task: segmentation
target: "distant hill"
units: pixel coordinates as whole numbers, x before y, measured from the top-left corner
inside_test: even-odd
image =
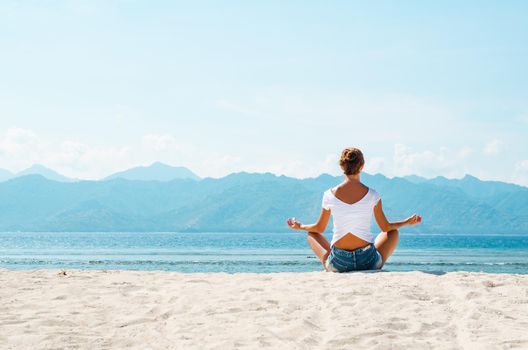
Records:
[[[0,169],[0,182],[5,181],[13,177],[13,173],[12,173],[9,171],[4,169]]]
[[[28,175],[40,175],[47,179],[55,181],[64,182],[71,182],[76,180],[64,176],[51,169],[39,164],[35,164],[29,168],[19,172],[12,177],[20,177]]]
[[[497,181],[483,181],[471,175],[467,175],[461,179],[447,179],[443,177],[438,177],[429,181],[440,186],[446,186],[458,188],[471,196],[482,198],[489,198],[498,195],[517,192],[525,188],[521,186]]]
[[[105,178],[104,180],[114,179],[118,178],[130,180],[147,181],[171,181],[177,179],[188,179],[199,180],[200,178],[190,170],[184,167],[174,167],[158,162],[156,162],[151,165],[146,167],[142,166],[133,168],[120,172],[116,173]]]
[[[0,231],[248,231],[252,232],[287,231],[285,221],[288,216],[295,216],[307,224],[316,220],[320,212],[323,191],[341,182],[342,178],[324,174],[316,178],[298,179],[270,174],[235,173],[219,179],[207,178],[201,180],[181,179],[170,181],[146,181],[128,180],[119,178],[106,181],[55,182],[38,175],[25,176],[0,183]],[[415,227],[404,228],[403,232],[487,234],[528,234],[528,188],[501,183],[483,181],[473,178],[449,181],[427,180],[416,184],[403,178],[390,179],[382,175],[372,175],[364,174],[362,179],[367,185],[376,189],[382,195],[384,207],[390,220],[401,220],[415,212],[420,213],[424,219],[423,224]]]
[[[409,175],[402,177],[410,182],[415,183],[421,183],[429,181],[425,178],[420,176],[414,175]]]

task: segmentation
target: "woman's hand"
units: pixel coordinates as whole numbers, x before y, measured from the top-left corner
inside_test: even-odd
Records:
[[[413,226],[421,223],[422,221],[422,217],[416,214],[413,215],[405,220],[406,225]]]
[[[287,221],[288,226],[293,229],[298,230],[302,229],[301,228],[301,223],[299,222],[294,218],[289,218]]]

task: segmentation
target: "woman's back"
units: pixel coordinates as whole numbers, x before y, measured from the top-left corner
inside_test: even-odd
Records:
[[[343,202],[349,204],[353,204],[361,200],[369,191],[369,187],[358,181],[351,182],[350,180],[345,183],[343,183],[331,189],[336,198],[337,198]]]
[[[335,188],[330,189],[324,192],[322,205],[324,209],[330,210],[333,218],[333,236],[331,244],[343,249],[347,249],[352,250],[374,242],[374,236],[370,229],[372,220],[373,208],[380,199],[379,194],[373,189],[369,188],[358,181],[346,182]]]

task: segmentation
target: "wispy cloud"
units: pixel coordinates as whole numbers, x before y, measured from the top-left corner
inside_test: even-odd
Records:
[[[174,151],[182,149],[174,136],[167,134],[148,134],[143,136],[142,141],[143,147],[149,150],[160,152],[163,151]]]
[[[21,128],[17,127],[14,127],[7,130],[0,140],[0,154],[8,155],[13,156],[27,156],[27,152],[31,153],[35,151],[41,147],[41,141],[35,132],[31,130]]]
[[[17,171],[37,163],[52,167],[58,171],[68,176],[87,179],[100,177],[107,172],[117,170],[121,166],[126,165],[130,157],[130,150],[129,146],[119,147],[93,147],[77,141],[69,140],[54,142],[40,136],[32,130],[14,127],[7,130],[0,138],[0,161],[3,167],[7,167],[11,170]]]
[[[493,139],[485,145],[483,149],[483,153],[488,156],[494,156],[498,155],[501,151],[502,147],[503,144],[501,140],[497,139]]]
[[[368,173],[372,174],[381,173],[387,173],[387,160],[383,157],[372,157],[366,159],[366,162],[364,170]]]
[[[341,174],[338,162],[340,149],[314,159],[310,154],[310,149],[304,149],[301,156],[287,152],[276,153],[265,150],[247,156],[243,149],[230,153],[197,145],[192,145],[178,142],[177,137],[168,133],[148,133],[137,139],[135,143],[108,146],[88,144],[75,140],[50,141],[33,130],[14,127],[0,135],[0,166],[16,172],[35,163],[44,164],[69,177],[84,179],[97,179],[132,166],[147,165],[155,161],[160,161],[175,165],[186,166],[202,176],[217,177],[240,171],[267,172],[301,178],[314,177],[322,173]],[[480,160],[487,164],[486,157],[500,153],[502,142],[494,139],[484,146],[476,147],[484,152],[475,152],[473,147],[442,147],[418,150],[406,144],[396,142],[391,156],[387,157],[365,153],[366,159],[365,171],[369,173],[380,173],[390,176],[401,176],[413,174],[428,177],[443,175],[449,177],[459,177],[469,173],[479,176],[474,165]],[[521,160],[511,165],[508,177],[502,180],[528,185],[528,160]]]
[[[467,159],[472,153],[471,149],[467,147],[459,149],[451,149],[447,147],[442,147],[437,150],[431,150],[415,151],[409,146],[402,144],[396,144],[394,147],[394,152],[392,168],[392,173],[397,176],[411,175],[412,174],[430,177],[436,176],[440,174],[451,177],[458,177],[467,173],[467,169],[465,165]]]

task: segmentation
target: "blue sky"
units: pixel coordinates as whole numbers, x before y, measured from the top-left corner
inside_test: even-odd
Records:
[[[521,1],[375,1],[185,1],[1,1],[0,6],[0,168],[16,171],[39,162],[72,177],[92,179],[132,166],[158,161],[186,166],[202,176],[222,176],[235,171],[266,171],[298,177],[315,176],[323,172],[339,173],[336,163],[341,148],[354,145],[364,150],[368,171],[394,176],[410,174],[456,177],[469,173],[485,179],[496,179],[528,185],[528,44],[528,3]]]

